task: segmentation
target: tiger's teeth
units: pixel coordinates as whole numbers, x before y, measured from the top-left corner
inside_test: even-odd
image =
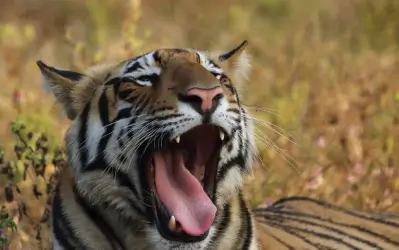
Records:
[[[222,142],[224,140],[225,136],[224,132],[220,131],[219,135]]]
[[[168,227],[170,231],[175,232],[176,230],[176,221],[174,216],[171,216],[168,226]]]
[[[177,136],[175,139],[176,143],[179,144],[180,140],[180,136]]]

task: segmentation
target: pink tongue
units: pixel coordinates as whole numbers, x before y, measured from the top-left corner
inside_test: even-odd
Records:
[[[155,185],[158,196],[167,209],[170,214],[174,216],[177,222],[179,222],[184,232],[190,235],[200,235],[206,232],[211,226],[214,220],[217,209],[205,192],[199,181],[190,172],[184,165],[183,158],[181,152],[175,150],[171,152],[157,153],[154,155],[155,179]]]

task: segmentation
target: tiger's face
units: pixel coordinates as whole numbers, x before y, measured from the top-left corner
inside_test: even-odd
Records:
[[[47,83],[73,122],[66,137],[70,165],[74,172],[78,188],[94,200],[101,200],[92,192],[106,186],[114,189],[102,198],[107,204],[121,210],[123,215],[134,220],[141,220],[149,241],[160,246],[178,244],[185,249],[195,245],[201,249],[207,246],[216,232],[215,225],[219,221],[218,212],[241,189],[244,175],[250,171],[255,148],[252,136],[252,122],[240,101],[234,81],[240,76],[240,67],[247,68],[244,48],[247,42],[243,42],[239,47],[213,60],[203,52],[183,49],[163,49],[154,51],[116,65],[107,66],[86,74],[57,69],[38,62]],[[85,173],[97,173],[97,178],[85,177]],[[230,64],[236,64],[232,71]]]

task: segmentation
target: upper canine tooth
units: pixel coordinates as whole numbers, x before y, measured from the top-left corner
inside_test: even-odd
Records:
[[[168,227],[170,231],[175,232],[176,228],[176,221],[174,216],[172,215],[169,222]]]
[[[225,135],[221,130],[219,135],[221,140],[223,141],[225,137]]]
[[[180,141],[180,136],[177,136],[175,139],[176,143],[179,143]]]

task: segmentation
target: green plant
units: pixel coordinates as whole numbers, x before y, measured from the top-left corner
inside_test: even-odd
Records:
[[[7,234],[7,231],[11,230],[12,232],[16,232],[17,230],[17,226],[13,219],[11,218],[10,217],[5,208],[6,207],[2,207],[0,211],[0,250],[8,250],[11,241]]]

